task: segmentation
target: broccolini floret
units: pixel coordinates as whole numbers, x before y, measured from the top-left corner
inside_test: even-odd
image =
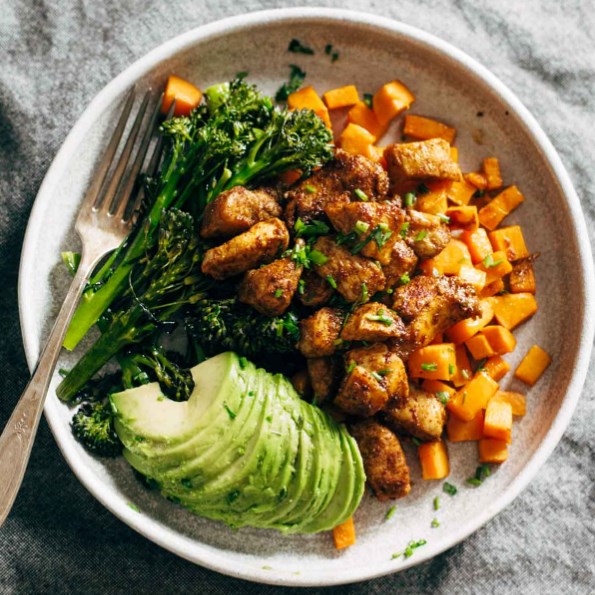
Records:
[[[104,457],[115,457],[121,453],[122,445],[115,431],[113,421],[113,413],[109,401],[104,400],[99,402],[83,404],[75,414],[71,423],[73,435],[84,447],[92,453]]]

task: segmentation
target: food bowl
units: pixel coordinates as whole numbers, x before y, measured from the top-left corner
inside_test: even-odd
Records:
[[[232,78],[238,71],[248,71],[250,80],[272,94],[288,75],[290,62],[307,71],[307,81],[320,91],[353,82],[363,92],[372,92],[389,79],[401,78],[417,96],[413,112],[438,118],[456,127],[463,171],[475,170],[485,156],[498,155],[506,182],[518,184],[527,201],[507,219],[507,223],[522,223],[529,250],[542,253],[536,264],[539,313],[517,331],[518,350],[508,359],[513,368],[531,345],[537,343],[553,355],[553,363],[536,386],[529,390],[507,377],[502,387],[527,392],[528,414],[516,424],[509,460],[477,489],[464,481],[475,471],[477,456],[475,443],[449,444],[452,468],[448,481],[460,487],[456,498],[442,493],[442,482],[422,481],[414,450],[408,452],[414,484],[410,495],[398,503],[398,511],[387,521],[388,505],[367,496],[356,514],[357,544],[346,550],[336,552],[329,534],[284,537],[271,531],[244,529],[237,531],[197,517],[141,486],[124,460],[104,461],[93,458],[73,439],[69,425],[72,412],[55,397],[56,375],[45,408],[47,420],[69,465],[88,490],[115,515],[154,542],[191,561],[232,576],[275,585],[329,585],[359,581],[402,570],[450,548],[483,525],[519,494],[551,453],[569,422],[583,385],[593,338],[593,311],[586,298],[594,291],[592,259],[579,201],[557,153],[529,112],[500,81],[467,55],[427,33],[395,21],[352,11],[301,8],[260,12],[227,19],[192,30],[158,47],[118,76],[98,94],[71,131],[50,168],[37,197],[27,229],[20,272],[19,301],[24,344],[30,369],[35,365],[40,347],[70,282],[60,263],[60,251],[78,247],[72,224],[84,190],[95,169],[129,86],[159,88],[171,72],[204,86]],[[313,56],[287,53],[288,42],[296,37],[316,50]],[[428,541],[410,557],[391,557],[414,539]],[[334,63],[324,50],[328,43],[340,56]],[[78,355],[65,354],[61,365],[70,366]],[[433,497],[441,496],[441,511],[433,511]],[[432,518],[439,517],[440,527],[431,529]]]

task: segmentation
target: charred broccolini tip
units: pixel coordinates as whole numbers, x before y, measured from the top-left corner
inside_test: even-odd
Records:
[[[246,357],[258,358],[266,354],[278,354],[295,353],[299,334],[298,317],[291,310],[279,317],[266,317],[234,298],[217,299],[208,299],[202,300],[191,306],[186,318],[186,329],[190,336],[199,343],[207,356],[212,356],[230,349]]]
[[[87,450],[96,455],[103,457],[116,457],[121,453],[122,445],[115,431],[113,421],[113,413],[109,401],[104,400],[99,402],[83,404],[75,414],[71,423],[73,435]]]

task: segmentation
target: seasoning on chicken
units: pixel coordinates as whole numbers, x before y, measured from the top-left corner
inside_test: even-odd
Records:
[[[387,163],[388,175],[393,186],[405,180],[412,179],[422,180],[427,179],[460,180],[462,175],[459,165],[452,159],[449,142],[439,138],[434,138],[426,141],[392,144],[385,148],[384,155]]]
[[[301,397],[305,399],[309,399],[312,395],[312,387],[310,381],[310,377],[307,369],[302,369],[295,373],[290,379],[293,386],[296,391]]]
[[[267,316],[279,316],[287,310],[297,290],[302,267],[290,258],[282,258],[256,269],[246,272],[238,290],[238,298],[242,302],[250,305],[259,312]]]
[[[366,420],[350,426],[351,432],[357,443],[363,459],[364,467],[369,485],[378,499],[382,501],[404,497],[410,492],[410,471],[404,453],[399,440],[388,428],[373,420]]]
[[[311,358],[307,360],[307,369],[315,401],[319,403],[325,402],[334,392],[338,381],[339,365],[336,359],[331,357],[319,357],[315,358]]]
[[[285,224],[277,218],[257,223],[247,231],[234,237],[223,244],[208,250],[204,255],[201,268],[202,272],[220,280],[242,273],[264,263],[272,261],[276,255],[287,248],[289,241],[289,235]]]
[[[345,358],[347,374],[334,401],[337,406],[348,413],[365,417],[371,416],[388,406],[394,401],[409,395],[409,388],[405,366],[403,362],[393,349],[389,349],[385,344],[377,343],[370,346],[353,349],[347,352]]]
[[[382,265],[382,269],[386,278],[386,283],[387,287],[392,287],[407,282],[408,275],[415,269],[418,259],[413,249],[408,246],[404,240],[398,238],[391,242],[383,251],[386,262],[380,261]]]
[[[298,296],[303,305],[310,307],[317,307],[326,304],[333,294],[333,289],[326,279],[322,278],[312,271],[307,270],[303,272],[298,291]]]
[[[358,307],[348,318],[344,325],[340,336],[343,340],[350,341],[357,341],[380,342],[392,338],[396,339],[403,338],[407,333],[404,323],[396,313],[386,306],[381,303],[375,302],[371,302]]]
[[[441,438],[446,420],[446,409],[434,394],[423,391],[411,386],[408,396],[395,402],[394,406],[384,410],[383,417],[386,424],[394,431],[399,432],[404,431],[422,440],[437,440]]]
[[[275,217],[281,217],[282,210],[275,195],[273,190],[263,188],[251,190],[241,186],[236,186],[218,195],[205,209],[200,231],[200,235],[205,238],[230,237],[246,231],[254,224]]]
[[[335,158],[321,169],[289,191],[286,195],[288,202],[285,211],[285,217],[292,228],[298,217],[305,221],[311,220],[324,214],[325,207],[332,202],[348,202],[352,200],[359,200],[362,195],[371,201],[384,199],[388,190],[388,178],[385,171],[376,163],[362,156],[351,155],[339,149],[335,152]]]
[[[419,258],[426,259],[432,258],[441,252],[449,242],[451,238],[451,234],[447,224],[436,215],[421,212],[410,209],[407,212],[407,220],[408,224],[405,239],[408,244]]]
[[[328,307],[323,307],[309,317],[302,320],[300,324],[300,338],[297,346],[300,351],[305,357],[309,358],[329,356],[335,352],[343,321],[343,317],[340,311],[336,309]]]
[[[313,248],[324,255],[327,259],[324,264],[315,265],[314,269],[319,276],[328,280],[348,302],[365,302],[376,293],[384,289],[385,285],[385,278],[381,269],[371,260],[351,253],[346,247],[340,246],[329,236],[324,236],[317,239]]]
[[[460,320],[480,315],[479,302],[475,291],[472,286],[455,277],[431,277],[422,275],[414,278],[411,282],[395,290],[393,308],[408,324],[412,350],[428,345],[438,335]]]

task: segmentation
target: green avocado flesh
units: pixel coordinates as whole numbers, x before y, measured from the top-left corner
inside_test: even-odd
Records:
[[[364,492],[365,478],[361,457],[356,444],[345,428],[320,409],[303,401],[285,377],[268,373],[229,351],[203,362],[191,370],[196,386],[187,402],[175,402],[163,396],[157,382],[114,394],[110,398],[116,415],[115,428],[124,445],[124,456],[136,470],[159,484],[162,494],[201,516],[221,521],[233,527],[247,526],[276,529],[286,533],[312,533],[331,529],[349,518],[358,507]]]

